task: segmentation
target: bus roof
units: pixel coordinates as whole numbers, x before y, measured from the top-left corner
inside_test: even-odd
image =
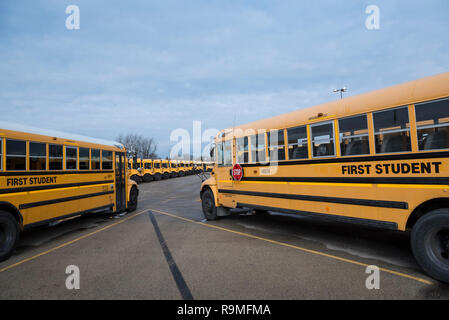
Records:
[[[240,129],[244,131],[248,129],[263,129],[267,130],[288,128],[303,124],[333,119],[344,116],[348,116],[388,108],[404,106],[410,104],[441,98],[449,96],[449,72],[423,78],[409,82],[362,94],[318,105],[313,107],[296,110],[292,112],[253,122],[237,126],[234,129]],[[228,135],[234,130],[231,127],[221,131],[218,136],[224,132]],[[323,116],[318,117],[319,113]],[[240,135],[236,132],[236,136]]]
[[[44,129],[13,123],[8,122],[0,121],[0,130],[2,129],[11,131],[20,132],[50,137],[53,137],[80,142],[84,142],[101,145],[119,148],[120,149],[124,149],[123,144],[115,141],[110,141],[101,139],[93,138],[75,134],[68,133],[52,130]]]

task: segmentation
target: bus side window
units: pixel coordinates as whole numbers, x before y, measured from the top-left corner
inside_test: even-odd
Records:
[[[224,142],[224,148],[223,152],[224,160],[224,165],[232,165],[232,140],[228,140]]]
[[[288,150],[288,154],[289,160],[296,159],[308,159],[308,149],[307,130],[306,126],[297,127],[288,129],[287,128]]]
[[[440,100],[417,104],[415,107],[417,129],[418,141],[418,146],[420,151],[427,150],[432,150],[445,149],[449,148],[449,99],[443,99],[445,100]]]
[[[241,138],[237,138],[236,141],[237,162],[238,163],[248,163],[249,159],[248,158],[248,137],[243,137]]]
[[[366,115],[359,115],[361,116],[356,116],[339,120],[340,146],[342,156],[365,155],[370,153],[369,144],[367,117]]]
[[[47,148],[46,144],[42,143],[29,142],[29,153],[30,151],[29,160],[29,170],[33,171],[34,170],[46,170],[46,162],[47,156],[46,152]]]
[[[8,170],[26,170],[26,141],[10,140],[6,140],[6,163],[7,161],[6,168]]]
[[[90,161],[89,150],[88,148],[79,148],[79,169],[82,170],[89,170],[89,165]]]
[[[411,151],[410,128],[408,113],[408,107],[401,107],[395,109],[377,112],[373,113],[375,136],[376,153],[387,153]]]
[[[251,161],[254,162],[264,162],[266,161],[265,156],[265,133],[258,133],[257,135],[253,135],[250,137],[251,149],[251,157],[252,157]]]
[[[100,161],[100,150],[98,149],[91,149],[91,169],[94,170],[101,170]]]
[[[313,157],[335,156],[334,133],[333,122],[328,123],[315,125],[311,125],[312,147],[313,153]]]
[[[284,130],[270,130],[267,134],[268,152],[270,160],[270,161],[274,161],[285,160],[285,155],[284,134]]]
[[[54,145],[50,144],[49,147],[49,169],[52,170],[63,170],[63,146],[61,145]]]
[[[77,152],[78,152],[77,148],[73,147],[66,147],[68,146],[65,147],[66,153],[66,170],[76,170],[77,168],[77,160],[78,156]]]
[[[221,141],[217,143],[217,161],[218,165],[222,165],[224,164],[223,157],[223,141],[222,143]]]
[[[112,151],[108,151],[102,150],[102,166],[103,170],[112,170],[113,168],[113,155]]]

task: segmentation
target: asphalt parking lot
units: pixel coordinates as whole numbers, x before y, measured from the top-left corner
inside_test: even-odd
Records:
[[[140,193],[138,211],[119,217],[114,217],[107,214],[92,214],[60,223],[52,227],[33,230],[23,234],[13,258],[0,263],[0,299],[275,299],[449,299],[449,287],[430,278],[423,273],[411,254],[408,234],[350,225],[318,221],[273,213],[266,215],[255,215],[243,211],[215,221],[204,221],[199,196],[200,179],[195,175],[139,185]],[[66,289],[66,268],[70,265],[78,266],[80,274],[80,289]],[[380,289],[367,289],[366,280],[370,275],[365,272],[368,265],[380,267]]]

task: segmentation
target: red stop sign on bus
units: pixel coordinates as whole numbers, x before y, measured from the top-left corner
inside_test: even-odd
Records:
[[[240,181],[242,179],[243,175],[243,168],[239,165],[241,164],[235,164],[232,169],[232,176],[234,180]]]

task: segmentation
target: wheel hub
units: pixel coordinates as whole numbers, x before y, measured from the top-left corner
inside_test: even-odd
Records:
[[[204,199],[206,200],[205,203],[206,210],[209,212],[211,211],[212,207],[211,199],[209,198]]]

